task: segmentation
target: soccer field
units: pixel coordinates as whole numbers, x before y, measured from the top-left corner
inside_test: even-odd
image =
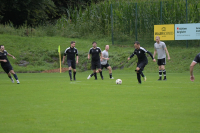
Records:
[[[141,85],[137,83],[136,75],[134,71],[122,70],[113,71],[114,80],[110,79],[109,80],[108,71],[103,70],[104,79],[102,81],[98,73],[98,80],[94,80],[94,78],[87,80],[87,76],[93,71],[77,72],[77,81],[69,81],[69,77],[67,72],[63,73],[17,73],[21,84],[12,83],[5,73],[0,74],[1,75],[0,86],[0,133],[59,133],[63,132],[68,133],[131,133],[150,132],[154,133],[158,132],[167,133],[171,132],[175,133],[200,132],[200,76],[195,74],[196,82],[191,82],[189,78],[189,73],[167,73],[168,81],[157,81],[158,77],[158,73],[143,73],[147,76],[147,81],[142,83]],[[116,85],[114,81],[118,78],[122,79],[122,85]]]

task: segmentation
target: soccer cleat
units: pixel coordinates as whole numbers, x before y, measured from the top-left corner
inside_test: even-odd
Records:
[[[113,77],[109,79],[114,79],[114,77]]]
[[[11,77],[11,82],[14,83],[13,77],[12,79]]]
[[[104,78],[102,75],[101,79],[103,80]]]
[[[146,76],[143,77],[144,83],[147,79]]]
[[[20,84],[19,80],[17,80],[17,84]]]
[[[74,81],[76,81],[76,78],[74,78]]]
[[[71,77],[70,80],[71,81],[72,81]]]
[[[165,81],[168,79],[166,78],[162,79]]]
[[[158,81],[161,81],[162,79],[162,77],[159,77]]]
[[[90,74],[87,78],[88,79],[92,78],[91,77]]]

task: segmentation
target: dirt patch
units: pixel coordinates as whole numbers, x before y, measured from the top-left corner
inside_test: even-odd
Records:
[[[55,73],[60,72],[60,68],[57,69],[47,70],[40,72],[43,73]],[[68,68],[62,68],[61,71],[63,72],[68,71]]]

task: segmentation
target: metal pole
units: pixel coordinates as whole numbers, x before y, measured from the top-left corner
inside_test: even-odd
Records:
[[[162,24],[162,0],[160,3],[160,24]]]
[[[188,23],[188,11],[187,7],[188,3],[187,5],[187,0],[186,1],[186,23]],[[188,49],[188,40],[186,40],[186,46]]]
[[[136,15],[135,22],[135,32],[136,42],[137,40],[137,3],[135,3],[135,17]]]
[[[112,41],[112,45],[114,45],[113,30],[113,20],[112,7],[112,3],[111,6],[111,33],[112,31],[111,35]]]

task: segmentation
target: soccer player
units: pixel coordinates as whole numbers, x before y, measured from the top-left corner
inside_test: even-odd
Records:
[[[192,62],[190,66],[190,80],[193,81],[195,80],[193,73],[194,66],[198,63],[200,63],[200,52],[199,55],[198,53]]]
[[[108,52],[109,48],[109,45],[107,45],[106,44],[105,49],[102,53],[101,68],[101,69],[105,68],[109,70],[109,73],[110,79],[114,79],[112,76],[112,69],[110,65],[108,63],[109,57],[108,59],[109,55]],[[87,79],[89,79],[95,74],[93,73],[90,75],[89,75]],[[98,69],[96,72],[97,73],[99,73]]]
[[[93,47],[89,50],[88,57],[88,61],[90,59],[90,55],[92,55],[91,66],[92,69],[94,74],[95,80],[97,80],[96,69],[97,67],[100,74],[102,81],[103,79],[103,77],[101,68],[100,59],[102,59],[102,53],[100,48],[98,46],[97,48],[97,43],[95,42],[92,43]]]
[[[67,62],[69,69],[68,73],[69,72],[70,81],[72,81],[72,67],[73,69],[73,78],[75,82],[76,80],[76,64],[78,64],[78,59],[79,59],[78,55],[78,51],[75,47],[75,42],[73,41],[72,40],[71,44],[72,45],[65,50],[62,63],[64,64],[66,55],[67,55]],[[76,56],[76,61],[75,58],[75,54]]]
[[[138,59],[136,70],[135,70],[137,74],[138,83],[141,84],[141,75],[143,78],[145,82],[146,80],[146,76],[144,76],[143,72],[141,71],[143,71],[145,66],[148,64],[148,60],[146,56],[146,53],[148,53],[151,57],[154,62],[156,62],[156,60],[154,59],[152,54],[148,51],[142,47],[141,47],[139,42],[137,40],[134,44],[135,50],[131,56],[129,57],[128,58],[129,61],[130,59],[131,58],[135,55],[137,55]]]
[[[167,52],[168,60],[170,60],[170,58],[169,53],[166,46],[164,42],[160,41],[160,37],[158,36],[156,36],[156,43],[154,45],[154,53],[153,57],[155,57],[156,53],[158,53],[158,59],[157,63],[159,67],[159,79],[158,79],[159,81],[162,80],[162,74],[163,72],[164,78],[163,80],[167,80],[166,75],[165,64],[166,66],[166,54]]]
[[[17,59],[12,55],[10,54],[6,51],[4,46],[2,45],[0,45],[0,58],[1,66],[6,73],[7,73],[9,78],[11,79],[12,83],[14,83],[14,81],[12,77],[11,78],[11,74],[14,76],[17,82],[17,84],[21,84],[20,83],[17,76],[12,67],[7,57],[7,55],[12,57],[13,59]]]

